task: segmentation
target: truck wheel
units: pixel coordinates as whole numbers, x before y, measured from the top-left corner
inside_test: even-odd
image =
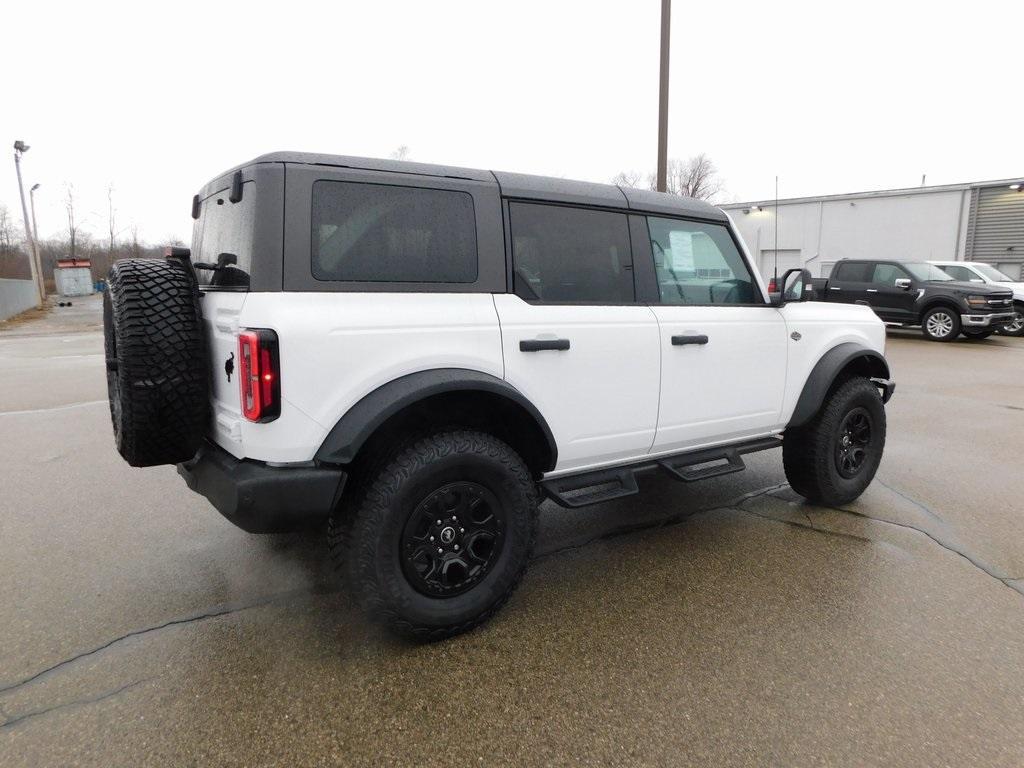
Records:
[[[961,323],[958,314],[949,308],[940,306],[929,310],[922,319],[922,333],[928,340],[946,342],[954,340],[959,335]]]
[[[180,463],[193,457],[206,432],[209,403],[207,359],[198,297],[186,267],[176,261],[155,259],[129,259],[116,262],[109,272],[109,289],[103,295],[104,337],[109,402],[117,450],[130,465],[138,467]]]
[[[496,613],[514,591],[525,570],[536,538],[538,497],[530,472],[518,454],[497,438],[479,431],[444,431],[416,440],[381,463],[357,492],[347,513],[340,512],[330,520],[329,541],[332,557],[370,617],[399,634],[425,640],[442,639],[470,630]]]
[[[886,415],[878,388],[869,380],[858,376],[847,381],[834,390],[816,416],[804,426],[786,430],[783,442],[783,458],[786,477],[794,491],[813,502],[831,506],[846,504],[858,498],[872,480],[878,468],[884,448],[886,429]]]
[[[1024,305],[1019,303],[1015,305],[1015,319],[996,331],[1002,335],[1016,337],[1024,336]]]
[[[995,333],[995,329],[976,330],[961,330],[961,334],[968,339],[977,339],[975,340],[986,339]]]

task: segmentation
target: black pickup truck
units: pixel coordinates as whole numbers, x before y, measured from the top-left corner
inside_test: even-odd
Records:
[[[985,338],[1014,318],[1012,291],[976,283],[956,281],[941,269],[929,263],[880,260],[841,260],[835,264],[829,278],[812,280],[816,300],[824,301],[867,304],[885,323],[903,326],[919,326],[926,338],[936,341],[951,341],[961,334],[969,338]]]

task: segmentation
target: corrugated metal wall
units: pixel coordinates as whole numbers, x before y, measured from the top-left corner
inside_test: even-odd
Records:
[[[1024,192],[1012,190],[1004,185],[995,187],[977,188],[972,190],[966,245],[966,260],[987,262],[997,265],[1017,265],[1014,276],[1024,261]],[[1005,266],[999,266],[1006,271]]]

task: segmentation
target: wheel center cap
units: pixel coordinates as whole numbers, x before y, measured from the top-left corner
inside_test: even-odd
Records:
[[[450,526],[446,526],[440,533],[440,539],[442,543],[447,544],[451,544],[455,537],[455,529]]]

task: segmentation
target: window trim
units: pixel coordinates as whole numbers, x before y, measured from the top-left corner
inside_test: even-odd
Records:
[[[602,206],[520,197],[502,196],[502,210],[507,269],[506,273],[507,293],[532,306],[645,306],[647,302],[641,301],[636,264],[636,252],[631,224],[632,215],[628,209],[611,206]],[[632,274],[634,299],[629,302],[587,301],[549,301],[541,299],[526,299],[515,292],[514,271],[514,255],[512,241],[510,207],[512,203],[520,203],[616,214],[624,216],[626,220],[630,263],[629,270]]]
[[[650,264],[650,271],[647,277],[650,281],[650,295],[655,298],[647,303],[653,306],[678,307],[773,307],[769,299],[762,290],[759,278],[761,274],[754,269],[746,250],[739,241],[733,228],[729,222],[713,221],[697,217],[668,215],[644,212],[637,212],[637,217],[643,219],[642,223],[646,237],[647,250],[646,259]],[[761,301],[738,303],[690,303],[682,304],[662,301],[653,260],[653,248],[651,244],[650,225],[649,218],[656,218],[680,221],[724,228],[733,243],[742,262],[748,271],[755,294],[761,297]]]
[[[353,181],[328,179],[318,179],[313,181],[310,190],[310,273],[315,281],[329,284],[338,283],[361,285],[368,284],[441,286],[458,285],[474,285],[480,281],[480,249],[475,199],[471,192],[461,189],[448,189],[428,186],[374,182],[370,180]],[[316,185],[321,183],[342,184],[356,184],[365,186],[386,187],[448,193],[466,196],[469,200],[473,238],[474,278],[467,281],[452,281],[448,280],[424,281],[398,280],[394,281],[341,279],[328,277],[318,277],[316,273],[315,254],[314,250],[315,242],[313,205]]]

